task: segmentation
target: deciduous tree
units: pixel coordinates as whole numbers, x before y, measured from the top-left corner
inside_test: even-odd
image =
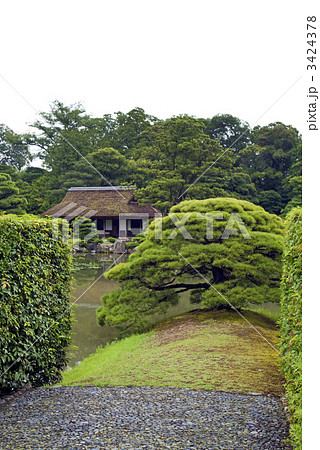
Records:
[[[165,213],[174,205],[187,198],[199,198],[199,196],[208,197],[208,193],[222,196],[227,194],[226,187],[227,177],[232,168],[232,158],[230,154],[223,155],[223,148],[215,141],[209,138],[204,132],[204,124],[198,119],[186,115],[172,118],[158,123],[142,135],[145,145],[135,153],[135,158],[140,169],[146,172],[145,186],[140,190],[140,199],[151,202]]]
[[[4,164],[8,166],[11,166],[16,169],[20,170],[29,163],[32,159],[28,146],[24,141],[22,137],[18,134],[13,132],[10,128],[3,124],[0,124],[0,164]]]
[[[276,122],[262,127],[258,126],[254,128],[251,134],[251,139],[253,144],[239,151],[236,165],[249,174],[256,187],[258,203],[265,208],[269,212],[278,214],[283,213],[289,209],[285,206],[293,200],[291,204],[294,206],[298,205],[301,198],[301,184],[293,185],[294,182],[288,182],[288,177],[302,176],[298,169],[301,165],[301,137],[295,128]]]
[[[219,114],[212,117],[212,119],[207,119],[206,122],[207,126],[205,131],[211,138],[219,141],[222,146],[226,149],[232,149],[236,153],[250,144],[250,129],[249,124],[230,114]]]

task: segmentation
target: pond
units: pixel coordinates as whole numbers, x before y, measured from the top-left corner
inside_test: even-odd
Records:
[[[75,254],[73,260],[74,270],[73,274],[74,278],[71,301],[74,305],[74,309],[76,321],[73,326],[73,343],[77,348],[69,351],[69,366],[72,367],[79,363],[82,359],[88,356],[92,353],[100,346],[110,342],[120,336],[114,327],[103,326],[97,325],[96,314],[96,309],[102,305],[101,296],[119,288],[119,282],[111,280],[106,280],[103,274],[110,267],[118,263],[127,261],[128,255],[106,254]],[[186,312],[195,309],[200,306],[190,303],[188,293],[182,293],[179,302],[176,306],[171,306],[165,315],[158,314],[151,317],[149,321],[154,322]],[[279,304],[267,303],[260,305],[250,305],[254,307],[266,309],[272,312],[280,312]]]

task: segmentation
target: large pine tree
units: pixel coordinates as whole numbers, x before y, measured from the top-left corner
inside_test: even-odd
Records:
[[[98,312],[99,322],[111,325],[120,325],[136,330],[142,327],[145,316],[164,310],[176,301],[178,293],[187,291],[191,292],[191,299],[207,307],[230,306],[240,308],[249,303],[279,302],[279,287],[282,268],[281,261],[283,246],[283,225],[280,217],[268,213],[261,207],[247,201],[230,198],[209,198],[211,199],[185,201],[171,208],[169,215],[151,224],[146,239],[130,257],[127,263],[119,264],[107,273],[107,278],[119,280],[122,288],[103,297],[104,305]]]

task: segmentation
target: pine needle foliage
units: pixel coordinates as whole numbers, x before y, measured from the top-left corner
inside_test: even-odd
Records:
[[[282,270],[281,258],[283,247],[283,223],[280,217],[267,213],[263,208],[246,201],[232,198],[211,198],[204,200],[195,200],[185,201],[171,208],[169,215],[151,223],[146,233],[145,239],[127,261],[111,269],[105,276],[109,279],[115,279],[121,282],[121,289],[115,291],[102,297],[103,306],[98,309],[98,323],[113,326],[120,326],[129,331],[140,331],[146,326],[149,315],[166,311],[169,305],[177,303],[180,293],[189,291],[193,302],[200,303],[204,307],[235,307],[240,308],[250,303],[278,302],[280,297],[280,281]]]

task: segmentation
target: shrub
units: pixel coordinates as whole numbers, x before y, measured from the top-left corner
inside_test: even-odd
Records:
[[[92,244],[96,244],[96,245],[103,242],[101,238],[97,236],[93,238],[90,241],[86,242],[83,244],[86,249],[90,250],[90,248]]]
[[[79,242],[78,244],[74,244],[74,246],[79,245],[84,247],[88,247],[92,243],[101,243],[102,241],[99,236],[96,227],[95,223],[89,218],[83,217],[78,217],[72,222],[71,226],[73,233],[74,242]]]
[[[286,222],[286,230],[285,247],[283,257],[283,273],[281,283],[281,313],[279,321],[281,341],[282,363],[282,369],[286,380],[285,387],[289,408],[291,427],[291,436],[297,448],[302,448],[301,439],[302,441],[302,213],[301,208],[295,208],[287,215]]]
[[[137,247],[145,240],[145,236],[141,235],[137,235],[133,237],[131,241],[126,242],[125,246],[126,246],[127,249],[133,249]]]
[[[58,381],[62,371],[66,366],[66,348],[70,341],[72,321],[69,299],[71,272],[71,258],[69,248],[63,243],[61,233],[53,235],[52,220],[25,215],[20,217],[8,215],[0,217],[0,346],[0,392],[10,391],[21,387],[26,384],[37,386]]]

